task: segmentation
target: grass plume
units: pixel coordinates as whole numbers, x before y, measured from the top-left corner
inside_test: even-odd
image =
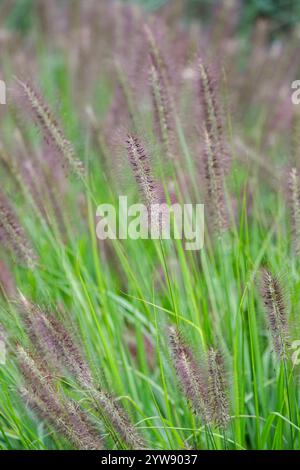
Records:
[[[266,267],[262,271],[262,294],[270,328],[273,340],[274,349],[278,356],[282,359],[286,357],[289,349],[289,341],[288,324],[287,311],[285,303],[284,294],[278,277],[274,276]]]
[[[83,163],[75,156],[75,152],[71,142],[67,140],[48,106],[44,103],[42,99],[30,84],[17,79],[17,84],[19,88],[21,96],[25,101],[42,133],[44,138],[48,144],[57,154],[59,159],[61,159],[62,167],[70,170],[81,179],[84,175]]]

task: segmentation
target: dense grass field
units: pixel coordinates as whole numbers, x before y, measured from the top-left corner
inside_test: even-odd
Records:
[[[250,41],[236,34],[239,12],[236,2],[221,2],[208,23],[183,22],[179,2],[172,2],[155,13],[146,13],[137,7],[113,2],[91,0],[84,2],[36,2],[30,29],[25,32],[6,23],[11,1],[0,5],[2,22],[0,30],[1,76],[6,85],[6,104],[0,104],[0,449],[9,449],[270,449],[300,449],[299,375],[300,349],[300,165],[300,107],[293,103],[291,85],[299,72],[299,42],[296,29],[286,36],[274,37],[271,23],[263,19],[255,23]],[[128,205],[142,202],[149,208],[154,202],[204,204],[205,243],[201,250],[187,250],[184,239],[97,239],[97,206],[106,203],[118,208],[119,196],[128,196]]]

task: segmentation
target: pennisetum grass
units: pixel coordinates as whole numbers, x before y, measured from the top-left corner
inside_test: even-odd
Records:
[[[282,286],[278,277],[273,275],[268,268],[264,268],[262,272],[262,294],[266,310],[268,317],[269,325],[272,335],[274,350],[283,364],[284,376],[286,389],[288,413],[290,421],[292,420],[292,416],[290,390],[290,383],[291,379],[290,372],[290,368],[288,362],[290,349],[290,345],[288,321],[288,317],[286,303]],[[292,426],[290,424],[290,429],[292,442],[294,442],[294,431]]]
[[[33,346],[41,358],[43,356],[45,372],[51,376],[51,368],[57,371],[61,374],[65,375],[65,371],[69,372],[86,393],[95,409],[99,412],[105,424],[110,423],[108,430],[114,437],[116,432],[120,436],[123,442],[130,448],[143,448],[143,440],[135,429],[126,413],[113,397],[107,392],[99,389],[99,386],[95,384],[91,371],[74,340],[60,321],[55,318],[53,314],[43,312],[41,308],[30,302],[21,294],[20,299],[20,310],[26,326],[29,337]],[[77,413],[72,402],[67,402],[67,407],[71,417]],[[36,401],[42,400],[42,397],[38,395]],[[30,397],[30,392],[26,391],[26,396]],[[22,349],[22,357],[25,357],[25,353]],[[49,407],[51,407],[51,401],[49,397]],[[51,414],[51,409],[49,409],[49,417]],[[32,367],[34,367],[34,362],[32,361]],[[30,400],[34,404],[34,399]],[[36,408],[40,408],[37,403]]]
[[[297,256],[300,252],[300,199],[299,176],[299,172],[294,166],[290,171],[288,180],[289,186],[289,194],[290,210],[292,222],[292,229],[294,249]]]
[[[101,438],[96,435],[92,425],[84,413],[71,401],[60,396],[56,390],[51,376],[43,364],[25,351],[22,347],[18,347],[18,363],[25,382],[24,386],[21,389],[21,393],[29,405],[35,410],[53,426],[57,428],[59,432],[66,436],[76,447],[83,450],[90,449],[102,449]]]
[[[42,133],[45,140],[61,160],[62,167],[70,170],[81,179],[84,175],[83,163],[75,157],[75,152],[71,142],[67,140],[49,108],[43,101],[39,95],[30,84],[17,79],[20,102],[23,101],[32,114],[33,118],[41,130]]]
[[[265,18],[255,26],[249,55],[246,42],[237,32],[237,9],[221,0],[207,19],[207,26],[183,19],[182,2],[169,2],[156,14],[113,1],[66,2],[55,0],[38,4],[29,31],[15,29],[18,5],[13,5],[13,19],[1,24],[0,47],[3,52],[3,76],[15,96],[8,96],[9,106],[0,106],[0,176],[0,449],[237,449],[300,449],[300,436],[298,343],[300,214],[296,130],[290,131],[297,117],[285,89],[296,77],[299,40],[292,26],[275,41],[276,33]],[[202,251],[187,250],[182,240],[150,239],[97,240],[95,223],[96,205],[116,202],[121,186],[114,173],[118,163],[113,140],[120,129],[127,129],[121,145],[127,158],[121,162],[132,170],[133,184],[123,185],[129,200],[136,200],[137,187],[142,201],[150,210],[158,203],[205,204],[205,242]],[[289,304],[278,273],[289,265]],[[289,206],[277,182],[284,179],[288,182]],[[59,122],[53,114],[53,96],[60,96]],[[223,94],[227,96],[233,113],[224,113]],[[261,292],[252,285],[259,272],[261,276]],[[41,84],[47,104],[31,83]],[[31,81],[16,79],[11,89],[12,76],[33,77]],[[234,213],[234,230],[228,230],[230,213]],[[215,75],[223,76],[226,69],[226,82],[218,84]],[[10,15],[12,2],[5,2],[5,16]],[[73,172],[84,184],[66,176]],[[267,258],[273,267],[262,267]]]
[[[228,163],[228,154],[225,141],[222,119],[219,102],[217,95],[217,86],[208,67],[200,60],[199,67],[199,92],[203,124],[203,168],[206,186],[207,201],[213,220],[215,228],[218,234],[221,234],[228,225],[228,218],[225,195],[225,170]]]
[[[288,355],[289,344],[288,321],[284,295],[279,279],[275,276],[266,268],[262,272],[262,294],[268,318],[269,325],[271,332],[273,341],[274,349],[280,358],[284,358]]]
[[[35,254],[31,247],[26,235],[17,218],[9,202],[4,194],[0,192],[0,240],[11,252],[17,261],[23,263],[31,269],[35,267],[37,259]]]

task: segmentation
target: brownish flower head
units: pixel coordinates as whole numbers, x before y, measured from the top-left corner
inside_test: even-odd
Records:
[[[138,138],[128,133],[126,143],[128,156],[131,167],[139,188],[142,195],[148,207],[159,202],[159,198],[158,194],[157,185],[152,176],[151,173],[149,158],[141,144]]]
[[[155,126],[158,131],[158,134],[166,155],[169,159],[173,159],[174,155],[175,124],[174,115],[174,101],[172,98],[171,87],[168,68],[157,45],[154,37],[150,28],[146,25],[144,29],[148,45],[150,60],[150,81],[151,91],[154,113]]]
[[[191,403],[196,414],[201,415],[206,422],[207,419],[207,400],[208,396],[207,381],[205,366],[200,368],[190,349],[185,343],[180,332],[176,328],[172,327],[170,330],[170,340],[172,353],[172,357],[177,376],[183,392]]]
[[[264,268],[262,271],[262,294],[273,339],[274,349],[281,359],[285,358],[288,352],[289,345],[288,334],[288,320],[283,291],[278,278],[271,273],[268,269]]]
[[[292,168],[289,174],[288,179],[289,200],[291,217],[292,221],[292,225],[293,243],[295,252],[298,256],[300,253],[300,177],[298,168]]]
[[[225,427],[229,420],[229,406],[227,394],[226,374],[222,354],[217,350],[210,348],[207,355],[208,371],[208,400],[209,422],[220,427]]]
[[[30,302],[21,295],[21,311],[26,314],[23,317],[28,330],[29,335],[33,344],[45,357],[56,368],[63,372],[67,369],[83,387],[88,388],[92,386],[92,376],[88,365],[83,358],[79,349],[74,340],[64,327],[62,323],[51,314],[47,314],[42,311],[40,307]]]
[[[74,149],[71,143],[67,140],[47,105],[43,101],[42,99],[29,83],[17,80],[18,86],[22,97],[32,113],[35,120],[42,132],[43,136],[46,141],[53,149],[61,160],[62,166],[69,169],[81,179],[84,175],[84,171],[82,162],[76,158]]]
[[[36,265],[37,258],[29,244],[28,240],[23,229],[20,224],[10,204],[4,194],[0,191],[0,242],[11,251],[17,261],[25,264],[28,268],[33,269]]]
[[[92,394],[95,401],[101,413],[105,418],[105,422],[109,422],[108,423],[126,445],[130,449],[137,450],[145,448],[145,443],[132,423],[128,415],[113,396],[106,392],[102,391],[93,391]],[[111,432],[109,426],[107,431]]]
[[[204,150],[203,159],[204,173],[206,184],[206,195],[208,208],[213,220],[213,223],[216,231],[219,235],[227,228],[228,224],[227,211],[226,207],[224,174],[221,165],[218,154],[216,152],[212,141],[209,134],[205,128],[204,130]]]
[[[170,159],[174,158],[173,152],[175,135],[174,137],[174,130],[175,126],[173,113],[170,96],[169,92],[166,85],[163,80],[162,76],[160,76],[159,72],[154,65],[150,65],[150,73],[149,71],[150,79],[151,92],[154,114],[154,124],[166,155]]]
[[[2,292],[7,298],[11,298],[15,296],[16,292],[16,286],[12,274],[9,269],[7,265],[2,261],[0,261],[0,293],[2,290]]]
[[[200,97],[201,108],[205,128],[209,136],[213,150],[219,160],[221,166],[224,172],[224,165],[228,160],[228,152],[224,137],[224,131],[218,95],[217,97],[217,89],[216,82],[212,77],[212,75],[207,65],[206,65],[200,60],[199,65],[200,81],[199,79]]]
[[[18,346],[17,350],[19,367],[24,378],[25,384],[20,390],[21,394],[31,408],[36,411],[38,415],[69,440],[77,449],[84,450],[98,450],[102,448],[102,440],[98,435],[89,420],[86,414],[70,400],[58,393],[57,389],[55,388],[51,374],[44,364],[39,358],[35,358],[25,351],[22,347]]]

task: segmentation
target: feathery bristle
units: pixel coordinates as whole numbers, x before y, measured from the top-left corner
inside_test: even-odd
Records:
[[[16,215],[4,194],[0,191],[0,242],[6,246],[14,255],[17,261],[25,264],[29,269],[33,269],[36,265],[37,258],[30,246],[24,231],[19,222]]]
[[[52,146],[62,160],[62,166],[68,168],[81,179],[84,175],[84,170],[82,162],[76,158],[74,149],[71,143],[67,140],[47,105],[45,104],[37,93],[30,84],[17,80],[20,89],[35,119],[43,134],[44,138],[49,145]]]
[[[300,253],[300,183],[300,178],[299,172],[296,168],[292,168],[289,174],[288,182],[289,186],[289,191],[290,207],[292,223],[293,243],[294,249],[296,254],[299,255]]]
[[[131,422],[129,417],[125,411],[111,394],[103,391],[95,391],[91,392],[98,409],[99,406],[100,412],[105,416],[105,420],[109,422],[113,429],[119,436],[129,449],[137,450],[145,448],[145,445],[143,440],[134,426]]]
[[[166,155],[170,160],[174,157],[172,148],[174,143],[174,127],[171,104],[170,103],[170,99],[167,88],[155,66],[151,65],[150,68],[150,82],[154,113],[155,125],[158,130],[158,135],[163,146]]]
[[[272,335],[274,347],[275,351],[281,359],[285,358],[287,354],[289,346],[288,333],[288,322],[284,296],[283,291],[278,278],[271,273],[268,269],[264,268],[262,271],[262,294]]]
[[[229,420],[229,407],[227,395],[226,374],[222,354],[217,350],[210,348],[207,354],[208,374],[208,400],[209,422],[220,427],[225,427]]]
[[[219,156],[217,155],[209,134],[205,128],[204,133],[204,142],[205,146],[204,153],[204,170],[206,183],[207,203],[211,214],[213,218],[213,223],[218,234],[221,234],[227,227],[227,214],[225,196],[225,189],[224,176],[219,159]]]
[[[46,316],[39,307],[31,303],[22,296],[22,304],[26,314],[25,321],[31,341],[40,353],[55,367],[61,370],[66,369],[73,374],[82,387],[91,394],[99,407],[111,424],[113,428],[120,436],[126,445],[132,448],[139,448],[143,447],[141,439],[131,423],[125,412],[110,395],[103,391],[99,392],[93,389],[93,383],[90,369],[83,359],[78,349],[73,340],[59,321],[51,315]],[[82,420],[78,421],[80,417],[77,417],[72,405],[68,401],[67,405],[68,419],[72,421],[72,426],[79,430],[83,425]],[[43,396],[45,402],[45,396]]]
[[[182,336],[176,328],[172,327],[169,334],[172,353],[172,357],[179,382],[184,393],[192,405],[195,413],[203,417],[206,422],[207,417],[207,396],[206,373],[205,368],[200,368],[197,363],[191,351],[182,339]]]
[[[155,181],[151,174],[151,170],[149,161],[149,157],[147,155],[138,138],[128,133],[126,142],[129,161],[140,191],[144,198],[147,207],[152,207],[150,206],[159,202],[157,186]]]
[[[203,122],[209,136],[214,153],[219,160],[220,166],[224,172],[224,166],[228,159],[228,153],[226,143],[225,143],[223,126],[220,108],[216,90],[216,84],[213,79],[209,69],[201,60],[199,64],[200,80],[200,99],[203,115]]]
[[[34,346],[45,355],[48,360],[57,368],[62,371],[67,370],[71,373],[82,386],[88,388],[92,385],[92,376],[89,367],[83,358],[76,344],[61,322],[56,319],[52,314],[46,314],[37,306],[30,302],[22,296],[21,299],[23,311],[25,310],[25,323],[27,327],[29,335]]]
[[[144,31],[148,47],[150,58],[152,64],[158,72],[163,80],[168,87],[170,83],[170,79],[167,65],[159,48],[156,41],[154,36],[149,26],[146,23],[144,26]]]
[[[47,370],[46,372],[42,365],[20,346],[17,347],[18,360],[18,364],[26,384],[26,389],[34,402],[36,400],[44,404],[46,412],[51,416],[53,420],[63,418],[64,412],[59,398],[51,385],[51,376]]]
[[[2,261],[0,261],[0,292],[1,292],[9,299],[14,297],[16,293],[16,287],[14,279],[10,270],[6,264]]]
[[[8,154],[1,141],[0,142],[0,160],[1,164],[7,172],[14,182],[18,188],[19,189],[21,188],[20,179],[20,173],[14,160],[14,158],[12,158],[12,155]]]
[[[75,447],[81,450],[94,450],[102,448],[102,440],[96,433],[84,412],[77,407],[72,401],[60,396],[54,387],[51,375],[39,361],[28,354],[22,347],[18,346],[18,360],[19,366],[25,381],[25,386],[21,388],[21,394],[28,405],[60,433],[64,435]]]
[[[216,93],[216,86],[208,68],[201,60],[199,65],[200,77],[200,98],[203,116],[204,142],[204,170],[207,188],[207,201],[213,220],[216,231],[220,235],[227,227],[228,221],[225,198],[225,180],[224,182],[225,165],[228,160],[228,154],[225,143],[223,127],[219,105]]]
[[[168,68],[158,47],[152,32],[146,24],[144,28],[148,45],[150,60],[150,82],[154,113],[155,124],[166,155],[171,159],[174,157],[174,133],[175,125],[173,116],[174,112],[174,102],[171,96],[171,88]]]

